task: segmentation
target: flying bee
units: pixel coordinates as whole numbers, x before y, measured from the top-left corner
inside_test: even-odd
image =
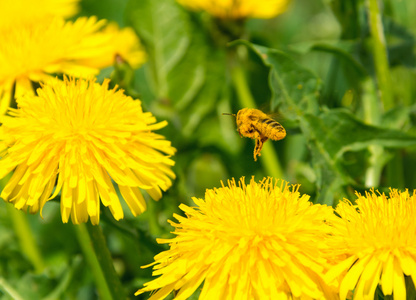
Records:
[[[286,131],[282,125],[261,111],[257,109],[244,108],[239,110],[237,114],[233,114],[223,113],[223,115],[231,115],[236,117],[237,129],[241,137],[246,137],[256,139],[256,143],[253,155],[254,155],[254,160],[257,161],[257,156],[261,156],[260,150],[261,151],[264,143],[269,139],[277,141],[283,139],[286,135]]]

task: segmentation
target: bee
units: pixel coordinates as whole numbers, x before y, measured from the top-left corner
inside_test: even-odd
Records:
[[[277,141],[283,139],[286,135],[286,131],[282,125],[261,111],[257,109],[243,108],[236,114],[223,113],[223,115],[231,115],[236,117],[237,129],[241,137],[246,137],[256,139],[256,144],[254,150],[254,160],[257,161],[257,156],[261,156],[261,151],[264,143],[269,139]]]

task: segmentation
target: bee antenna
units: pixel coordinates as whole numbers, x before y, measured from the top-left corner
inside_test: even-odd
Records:
[[[236,117],[236,114],[226,113],[222,113],[222,115],[230,115]]]

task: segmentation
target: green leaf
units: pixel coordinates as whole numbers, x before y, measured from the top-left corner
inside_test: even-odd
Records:
[[[402,131],[367,125],[360,120],[354,117],[352,113],[343,109],[333,109],[323,113],[317,117],[309,114],[305,115],[305,119],[307,126],[303,131],[310,131],[311,137],[316,140],[327,150],[328,154],[336,160],[340,159],[346,151],[356,151],[364,149],[371,145],[377,145],[389,148],[399,148],[416,145],[416,137],[410,135]]]
[[[310,71],[297,64],[290,56],[283,52],[278,50],[252,44],[245,41],[238,41],[231,44],[243,44],[256,53],[265,65],[271,68],[269,75],[269,85],[272,92],[271,107],[273,109],[278,106],[282,114],[287,118],[297,119],[301,115],[308,112],[314,114],[318,112],[318,101],[321,85],[321,80],[314,74]]]
[[[318,176],[318,181],[319,195],[318,202],[331,205],[335,199],[334,196],[341,197],[336,192],[344,185],[351,184],[355,182],[349,177],[344,165],[344,154],[351,151],[354,152],[362,150],[374,145],[390,148],[401,148],[416,145],[416,137],[408,134],[402,131],[367,125],[360,120],[354,117],[352,113],[343,109],[335,109],[324,112],[318,116],[307,114],[302,118],[301,129],[308,138],[313,160],[313,164]]]
[[[411,106],[407,106],[397,105],[397,106],[390,110],[385,113],[382,117],[382,123],[384,127],[400,129],[398,128],[404,128],[406,124],[410,124],[410,117],[412,113],[412,108],[415,109]]]
[[[360,41],[328,40],[326,41],[310,41],[298,43],[290,45],[289,49],[303,56],[313,51],[327,54],[327,57],[331,59],[327,74],[325,74],[324,88],[322,91],[322,97],[328,107],[336,107],[346,105],[343,100],[344,95],[352,95],[361,90],[362,79],[370,74],[362,64],[360,58],[359,50],[362,46]]]
[[[368,75],[367,71],[361,64],[352,54],[358,46],[358,43],[354,41],[346,41],[331,40],[327,41],[309,41],[290,45],[289,49],[302,54],[305,54],[311,51],[318,51],[330,53],[339,58],[351,66],[354,71],[360,76],[364,76]]]
[[[201,91],[202,88],[210,74],[207,69],[212,68],[208,63],[210,58],[208,52],[208,48],[206,42],[202,33],[195,28],[192,29],[192,40],[183,58],[172,71],[168,74],[169,96],[173,102],[175,110],[180,111],[186,110],[192,103]]]
[[[206,116],[214,111],[218,101],[221,98],[224,88],[223,84],[225,80],[225,71],[224,67],[225,63],[225,57],[223,53],[213,51],[208,55],[206,57],[206,65],[207,70],[204,84],[201,88],[199,93],[192,98],[193,101],[182,101],[177,103],[176,108],[182,111],[182,110],[186,109],[186,113],[182,114],[181,115],[183,126],[183,135],[190,137],[194,132],[199,124],[203,121]]]
[[[149,82],[153,87],[155,95],[160,99],[169,99],[178,104],[182,108],[186,106],[198,92],[204,81],[205,71],[203,62],[204,54],[204,44],[201,40],[201,36],[193,28],[188,15],[174,0],[162,0],[158,1],[144,0],[131,0],[128,4],[127,8],[129,21],[136,30],[144,45],[148,53],[149,65],[151,76],[151,82]]]

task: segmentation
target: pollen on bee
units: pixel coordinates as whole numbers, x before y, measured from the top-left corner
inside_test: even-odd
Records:
[[[283,139],[286,135],[286,132],[283,126],[278,122],[271,118],[263,112],[257,109],[244,108],[239,110],[237,114],[223,113],[223,115],[232,115],[236,117],[237,129],[241,137],[242,136],[257,140],[256,143],[253,155],[256,162],[257,160],[257,156],[261,156],[261,151],[264,143],[269,139],[275,140],[275,141]]]

